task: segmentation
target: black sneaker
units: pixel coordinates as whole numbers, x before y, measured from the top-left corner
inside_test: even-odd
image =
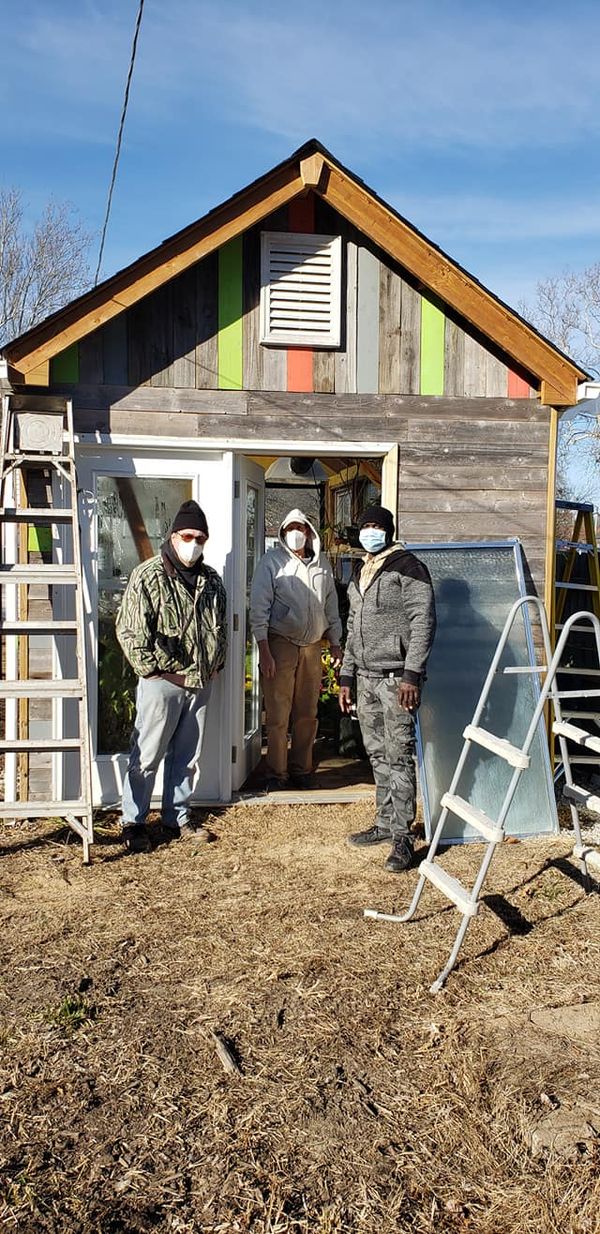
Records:
[[[289,781],[290,786],[295,789],[304,790],[308,790],[314,788],[316,783],[316,776],[311,772],[306,773],[290,774]]]
[[[285,791],[287,785],[285,780],[275,777],[268,777],[265,783],[265,791],[268,793],[272,792]]]
[[[128,853],[132,854],[141,853],[147,853],[151,851],[151,843],[148,828],[143,824],[123,826],[122,839]]]
[[[394,842],[392,849],[384,865],[384,869],[388,872],[397,873],[402,872],[407,869],[412,865],[414,857],[413,845],[408,838],[403,837]]]
[[[346,843],[352,846],[364,847],[390,841],[391,837],[391,832],[380,828],[375,824],[371,828],[356,833],[352,833],[346,837]]]

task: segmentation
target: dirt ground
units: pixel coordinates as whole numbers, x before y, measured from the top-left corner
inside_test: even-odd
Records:
[[[402,909],[408,903],[417,873],[390,876],[382,871],[386,848],[357,853],[343,844],[344,834],[367,823],[364,805],[234,807],[206,820],[215,840],[159,844],[150,855],[124,856],[111,820],[100,823],[92,867],[82,868],[79,845],[53,824],[0,832],[0,1105],[1,1229],[59,1234],[208,1234],[255,1231],[259,1234],[386,1234],[398,1231],[476,1231],[480,1234],[598,1234],[600,1220],[600,896],[586,895],[567,838],[501,845],[492,865],[482,910],[469,929],[459,966],[437,997],[427,990],[447,958],[459,916],[431,887],[408,926],[363,920],[362,908]],[[447,850],[443,866],[468,883],[480,861],[479,846]],[[224,1046],[233,1059],[233,1071],[223,1065]]]

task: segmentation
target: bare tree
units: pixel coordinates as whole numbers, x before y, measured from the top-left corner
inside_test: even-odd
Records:
[[[13,188],[0,190],[0,346],[19,335],[90,285],[90,279],[87,258],[92,238],[69,203],[49,201],[37,223],[27,228],[22,192]]]
[[[537,283],[534,304],[522,304],[521,314],[563,351],[575,359],[592,375],[600,377],[600,261],[577,273],[571,271]],[[561,424],[559,451],[558,485],[561,495],[574,500],[592,500],[590,495],[597,488],[600,463],[600,417],[589,412],[581,416],[566,418]]]

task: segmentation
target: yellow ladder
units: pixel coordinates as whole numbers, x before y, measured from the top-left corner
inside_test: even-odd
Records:
[[[593,504],[556,500],[556,510],[571,511],[575,516],[573,529],[570,540],[556,539],[556,550],[569,549],[563,577],[554,581],[556,589],[554,635],[563,628],[563,617],[568,591],[588,592],[591,603],[591,610],[595,616],[600,617],[600,566],[595,528],[595,513]],[[587,582],[572,581],[575,561],[581,554],[585,557],[588,567]]]

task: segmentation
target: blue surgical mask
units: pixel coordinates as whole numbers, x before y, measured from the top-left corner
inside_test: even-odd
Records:
[[[368,553],[374,554],[382,550],[386,545],[386,532],[382,529],[372,527],[365,528],[359,532],[359,539],[362,546]]]

